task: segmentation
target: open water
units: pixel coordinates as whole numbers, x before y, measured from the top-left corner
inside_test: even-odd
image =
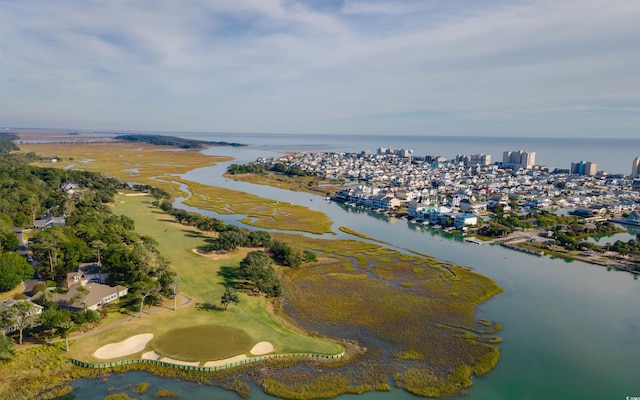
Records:
[[[325,212],[335,221],[340,222],[332,227],[345,226],[403,249],[417,250],[450,262],[469,267],[494,279],[505,291],[479,307],[477,317],[499,321],[503,324],[500,362],[496,368],[484,377],[474,379],[474,384],[465,398],[474,400],[621,399],[640,395],[640,281],[629,273],[610,271],[600,266],[529,255],[496,246],[471,244],[445,237],[434,231],[424,230],[408,222],[325,202],[323,198],[224,179],[221,175],[226,165],[192,171],[184,176],[202,183],[242,190],[262,196],[299,204]],[[82,380],[74,384],[78,400],[106,397],[108,387],[149,382],[156,388],[170,389],[189,399],[239,399],[237,395],[217,388],[198,386],[185,382],[159,378],[137,372],[112,377],[105,383]],[[277,150],[359,151],[349,137],[343,143],[331,136],[298,139],[260,136],[250,148],[209,148],[207,154],[232,155],[241,163],[253,160],[259,156],[270,156]],[[607,146],[593,142],[588,147],[583,142],[584,156],[570,156],[568,162],[585,159],[611,166],[611,171],[628,173],[622,164],[630,165],[635,153],[640,153],[640,141],[626,140],[619,143],[598,159],[594,156]],[[546,147],[553,149],[553,140],[521,141],[520,145],[484,142],[478,138],[472,138],[475,146],[490,145],[503,150],[520,148],[537,152],[540,160]],[[375,142],[370,138],[358,137],[372,150],[378,147],[410,148],[409,137],[386,138],[389,142]],[[415,398],[407,393],[396,389],[389,393],[369,393],[357,397],[366,400]],[[202,139],[249,142],[250,137],[225,137],[217,136]],[[255,387],[251,399],[271,399]],[[237,223],[242,216],[216,216],[228,222]],[[490,152],[485,149],[467,150],[462,148],[451,153]],[[150,390],[150,395],[136,397],[141,399],[150,398],[155,390]],[[356,396],[340,396],[340,400],[349,399]],[[414,152],[421,145],[413,143]],[[196,133],[184,137],[197,138]],[[549,158],[555,162],[557,155]]]
[[[640,156],[640,138],[634,139],[604,138],[600,139],[585,138],[490,137],[460,136],[418,136],[396,135],[340,135],[248,134],[166,133],[173,135],[193,139],[234,142],[248,144],[258,149],[274,151],[320,151],[353,152],[368,151],[375,153],[378,147],[397,149],[412,149],[415,156],[440,155],[450,159],[459,154],[483,153],[492,155],[492,162],[502,161],[503,151],[519,150],[536,152],[536,163],[551,168],[569,169],[572,162],[589,161],[598,163],[598,170],[606,171],[611,174],[630,174],[633,159]]]

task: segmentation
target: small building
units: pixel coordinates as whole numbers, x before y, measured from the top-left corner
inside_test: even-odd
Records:
[[[84,263],[79,265],[76,272],[66,274],[68,275],[65,283],[67,288],[69,288],[74,284],[99,283],[104,284],[108,278],[110,273],[102,271],[100,263]]]
[[[454,223],[454,227],[459,230],[464,230],[468,227],[477,225],[478,221],[477,216],[472,214],[468,214],[464,213],[466,214],[460,214],[455,217]]]
[[[38,229],[42,229],[51,226],[64,226],[66,225],[66,221],[64,217],[55,217],[45,216],[44,218],[40,219],[34,221],[34,228]]]

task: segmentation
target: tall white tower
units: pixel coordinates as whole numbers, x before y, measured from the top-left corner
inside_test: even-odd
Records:
[[[631,179],[638,178],[636,177],[640,176],[640,157],[636,157],[633,161],[632,165],[631,178]]]

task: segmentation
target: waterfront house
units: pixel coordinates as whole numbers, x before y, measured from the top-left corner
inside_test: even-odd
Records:
[[[459,214],[455,217],[454,222],[454,227],[459,230],[464,230],[468,227],[477,225],[478,220],[476,215],[470,214],[464,213],[466,214]]]
[[[625,224],[640,226],[640,213],[636,211],[633,211],[624,221]]]

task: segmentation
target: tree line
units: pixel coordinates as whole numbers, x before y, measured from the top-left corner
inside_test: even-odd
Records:
[[[242,164],[231,164],[227,169],[228,174],[263,174],[267,171],[275,172],[289,176],[300,176],[304,177],[317,175],[315,173],[308,171],[294,165],[287,165],[284,163],[277,163],[265,165],[256,163]]]
[[[275,264],[298,269],[305,262],[311,262],[316,260],[316,255],[311,251],[298,249],[285,242],[273,239],[267,231],[251,231],[227,224],[218,219],[176,208],[168,201],[162,201],[156,205],[165,212],[173,216],[179,223],[195,227],[212,234],[205,245],[199,248],[204,251],[232,251],[240,247],[260,248],[264,250],[250,252],[240,263],[239,276],[249,282],[252,288],[273,297],[281,295],[282,289],[274,268]],[[227,306],[231,293],[224,293],[223,304]]]
[[[142,142],[156,145],[171,146],[187,149],[199,149],[207,145],[216,146],[247,146],[244,144],[232,143],[221,141],[207,141],[188,139],[170,136],[139,134],[130,134],[128,135],[120,135],[115,137],[116,140],[121,140],[135,142]]]

